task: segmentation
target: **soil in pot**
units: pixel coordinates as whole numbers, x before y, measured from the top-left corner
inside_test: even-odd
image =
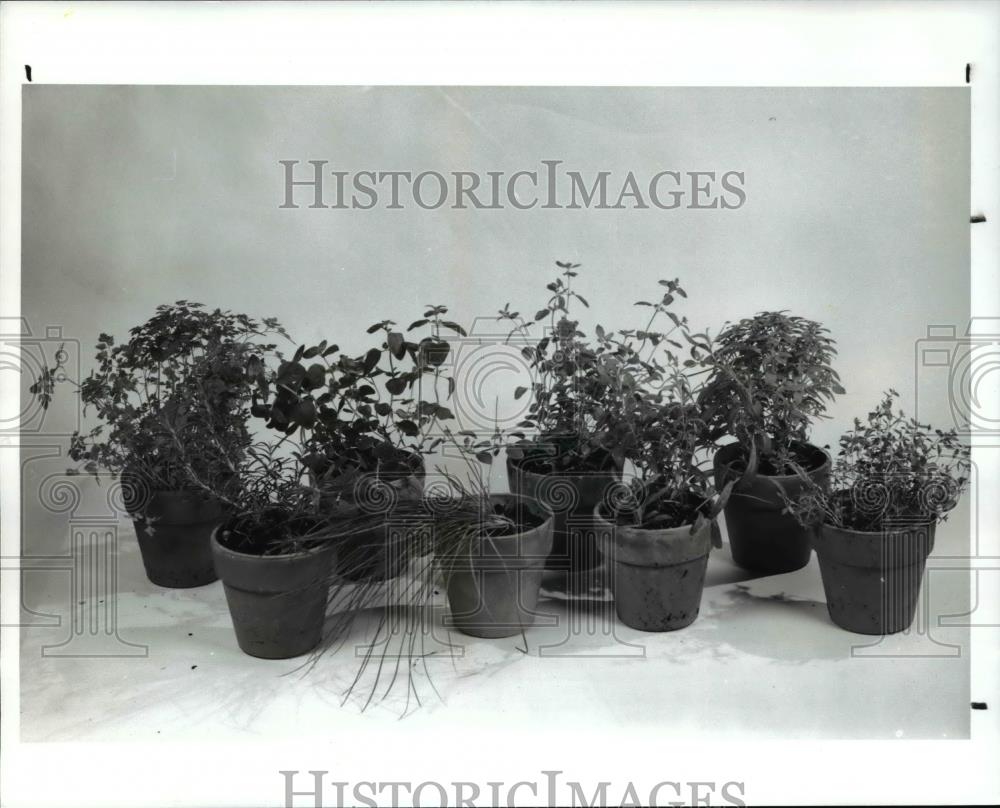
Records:
[[[139,513],[131,512],[144,566],[148,579],[158,586],[173,588],[189,588],[201,586],[214,582],[218,577],[214,568],[211,541],[212,531],[223,521],[225,514],[219,502],[198,492],[177,492],[155,491],[146,496]]]
[[[601,453],[596,455],[587,468],[567,470],[553,468],[551,463],[543,458],[528,456],[519,459],[507,458],[508,485],[513,493],[541,503],[553,511],[553,539],[552,550],[546,565],[548,569],[561,571],[573,576],[586,577],[601,564],[601,556],[596,539],[594,516],[594,508],[604,500],[606,491],[620,483],[621,471],[614,465],[610,454]]]
[[[604,505],[598,505],[594,513],[600,545],[606,562],[613,567],[612,584],[617,615],[624,624],[638,630],[656,632],[677,630],[689,625],[698,617],[712,538],[712,522],[707,521],[693,534],[690,525],[667,528],[652,529],[623,524],[611,516]]]
[[[303,541],[295,552],[276,554],[269,537],[261,534],[251,535],[243,531],[238,519],[221,526],[211,535],[216,568],[222,580],[239,647],[248,655],[269,659],[284,659],[306,654],[319,644],[322,636],[334,547],[329,542],[316,545]],[[287,527],[287,532],[306,537],[316,523],[303,520]]]
[[[715,483],[720,490],[730,479],[738,479],[724,509],[733,561],[739,566],[758,573],[775,574],[794,571],[808,564],[812,549],[808,530],[800,525],[793,515],[782,513],[786,506],[781,491],[794,500],[803,488],[802,480],[788,469],[772,469],[763,464],[752,478],[743,476],[746,459],[741,444],[733,443],[719,448],[714,457]],[[825,486],[829,478],[831,462],[827,451],[810,444],[801,444],[794,448],[800,464],[814,482]]]
[[[813,539],[818,558],[829,614],[834,623],[849,631],[870,635],[892,634],[906,630],[913,622],[927,557],[934,547],[935,523],[929,523],[882,532],[866,532],[824,525],[815,533]]]
[[[453,625],[467,635],[483,638],[499,638],[517,635],[534,622],[542,576],[553,542],[553,516],[537,503],[514,495],[497,495],[490,498],[494,513],[503,517],[508,525],[489,530],[481,530],[475,545],[443,561]]]

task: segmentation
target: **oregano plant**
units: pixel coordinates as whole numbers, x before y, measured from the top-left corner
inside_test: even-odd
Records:
[[[95,414],[99,423],[90,430],[73,433],[69,455],[87,472],[98,475],[101,470],[132,475],[132,480],[150,490],[177,491],[198,489],[202,480],[212,480],[214,488],[229,485],[252,439],[246,426],[254,367],[275,352],[274,336],[288,337],[276,319],[254,320],[246,315],[218,309],[208,310],[200,303],[181,300],[171,305],[160,305],[148,321],[131,329],[127,341],[121,342],[102,332],[96,345],[96,368],[80,383],[78,391],[85,415]],[[46,408],[51,400],[59,368],[49,369],[30,390]]]

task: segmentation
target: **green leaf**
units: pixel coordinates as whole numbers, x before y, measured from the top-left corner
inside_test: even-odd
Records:
[[[372,348],[367,353],[363,361],[363,365],[365,373],[370,373],[377,365],[381,357],[381,351],[376,348]]]
[[[452,321],[441,321],[441,326],[448,328],[453,331],[463,336],[467,336],[466,332],[462,326]]]
[[[399,332],[392,332],[388,334],[387,341],[388,348],[396,359],[403,359],[406,354],[405,342],[404,335]]]
[[[391,378],[386,381],[386,388],[392,395],[399,395],[403,393],[407,386],[406,378],[401,377],[394,377],[396,378]]]
[[[405,419],[400,421],[396,424],[400,431],[405,435],[412,437],[419,435],[419,427],[411,420]]]
[[[314,425],[316,418],[316,409],[315,404],[312,399],[304,398],[296,404],[291,413],[293,421],[306,428],[310,428]]]
[[[309,366],[306,372],[303,382],[304,389],[317,389],[324,385],[326,378],[326,367],[318,363],[314,363]]]

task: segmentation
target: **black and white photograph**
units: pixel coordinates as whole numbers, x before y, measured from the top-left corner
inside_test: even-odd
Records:
[[[997,147],[1000,4],[622,3],[546,3],[2,4],[2,253],[2,805],[17,806],[336,806],[988,804],[1000,799],[1000,537],[997,532],[1000,431]],[[717,66],[696,42],[716,31]]]

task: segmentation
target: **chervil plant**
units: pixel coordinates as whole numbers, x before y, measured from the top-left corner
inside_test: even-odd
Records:
[[[824,489],[810,482],[797,500],[788,502],[789,508],[804,525],[825,525],[865,532],[879,532],[944,520],[968,485],[970,469],[970,448],[962,443],[954,430],[943,431],[920,423],[894,407],[899,394],[889,389],[877,407],[868,414],[866,422],[855,418],[853,429],[840,437],[838,454],[833,465],[830,489]]]
[[[809,428],[814,419],[823,417],[828,403],[844,391],[831,363],[836,353],[835,344],[822,324],[781,311],[761,313],[725,326],[713,345],[700,338],[692,339],[692,361],[705,363],[711,372],[700,401],[715,438],[730,434],[739,441],[748,465],[767,474],[788,474],[803,461],[798,450],[807,440]]]

